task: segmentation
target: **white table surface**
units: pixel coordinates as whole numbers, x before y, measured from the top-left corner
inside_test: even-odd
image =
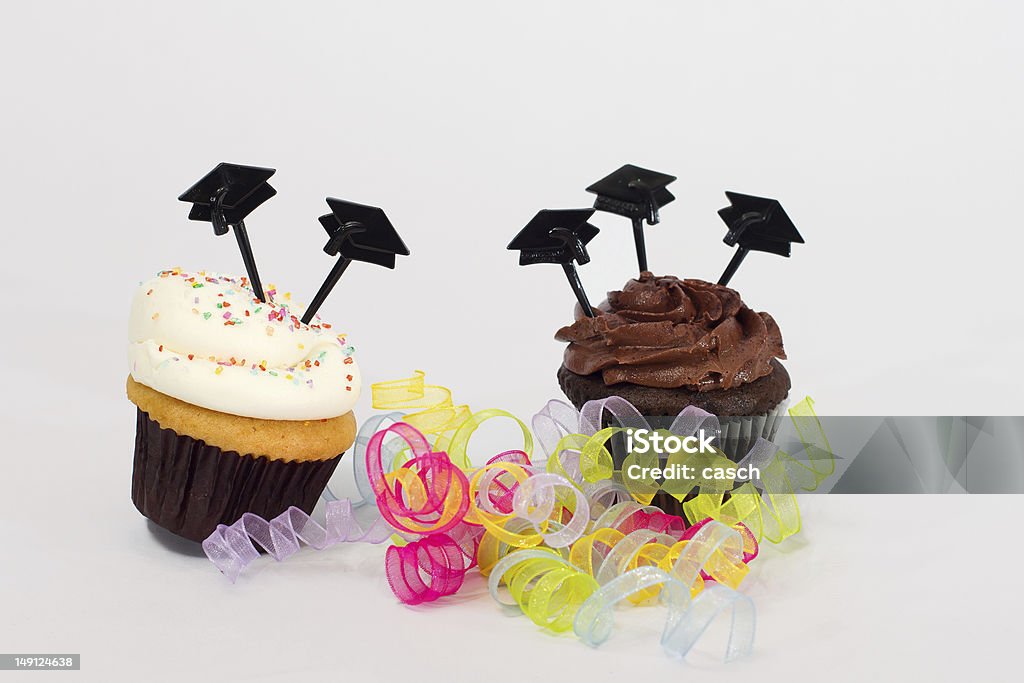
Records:
[[[320,675],[325,681],[403,675],[426,681],[443,680],[459,667],[458,681],[484,674],[489,681],[542,680],[557,672],[584,680],[631,680],[638,676],[725,680],[755,675],[759,680],[880,679],[957,680],[968,677],[1003,680],[1014,664],[1024,592],[1018,577],[1023,553],[1018,539],[1019,496],[803,496],[804,531],[777,547],[766,543],[744,587],[759,610],[755,653],[750,660],[725,666],[717,661],[721,641],[703,642],[685,663],[667,657],[657,642],[665,613],[658,607],[621,609],[613,636],[601,649],[591,649],[569,635],[556,637],[540,632],[526,617],[508,618],[487,594],[484,581],[475,573],[456,597],[416,608],[401,606],[390,592],[383,574],[383,546],[345,545],[319,552],[307,548],[282,564],[262,556],[232,586],[194,545],[176,542],[137,513],[130,502],[130,424],[82,431],[73,439],[55,430],[49,437],[71,451],[59,470],[13,425],[3,425],[14,438],[4,467],[0,586],[4,587],[0,642],[6,652],[81,652],[82,672],[0,675],[90,680],[292,680]],[[336,478],[344,491],[347,471]]]

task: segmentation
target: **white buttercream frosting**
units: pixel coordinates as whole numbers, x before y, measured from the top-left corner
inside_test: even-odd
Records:
[[[235,415],[274,420],[305,420],[337,417],[350,411],[361,393],[360,374],[345,336],[317,316],[306,326],[298,320],[305,308],[291,303],[289,293],[278,294],[271,285],[266,291],[268,302],[258,302],[246,279],[204,272],[190,273],[174,268],[140,285],[134,296],[129,321],[129,364],[133,379],[160,392],[198,406]]]

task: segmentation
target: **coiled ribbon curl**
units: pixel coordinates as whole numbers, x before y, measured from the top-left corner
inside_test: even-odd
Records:
[[[324,527],[294,507],[269,522],[249,513],[230,526],[222,525],[202,544],[208,556],[232,582],[257,555],[253,540],[279,561],[297,552],[302,542],[320,550],[340,542],[396,542],[386,550],[385,569],[391,589],[403,603],[418,604],[456,593],[474,567],[489,578],[489,591],[501,605],[524,612],[536,625],[556,633],[571,630],[588,645],[598,646],[612,634],[615,604],[625,601],[637,604],[658,600],[668,609],[661,645],[673,655],[685,656],[714,618],[727,612],[732,618],[726,660],[750,653],[756,613],[752,602],[738,591],[763,537],[777,543],[800,528],[795,490],[814,488],[830,470],[832,456],[808,398],[790,411],[806,448],[830,456],[804,465],[762,440],[740,463],[761,466],[763,494],[751,481],[734,488],[715,482],[665,489],[682,502],[688,521],[648,505],[660,486],[656,481],[625,481],[617,471],[607,441],[624,429],[650,428],[629,402],[616,398],[590,402],[579,412],[564,402],[550,401],[532,420],[533,431],[548,459],[545,468],[532,464],[533,433],[520,421],[501,409],[472,413],[467,406],[454,404],[449,389],[425,383],[422,371],[410,378],[372,385],[374,408],[391,411],[368,419],[356,437],[353,461],[358,498],[340,501],[328,488]],[[477,469],[471,464],[467,446],[482,423],[498,417],[514,419],[523,433],[523,446],[498,453]],[[690,407],[677,417],[670,430],[678,436],[719,429],[716,417]],[[366,508],[369,521],[360,526],[354,515],[357,508]],[[601,428],[606,412],[614,418],[616,426]],[[632,453],[625,463],[651,464]]]
[[[758,482],[695,478],[690,480],[670,479],[661,484],[649,474],[637,479],[624,477],[617,471],[607,444],[612,437],[627,430],[652,429],[646,419],[627,401],[618,396],[588,402],[580,412],[562,401],[552,400],[533,418],[532,425],[538,440],[548,457],[546,470],[561,474],[583,490],[602,481],[612,480],[622,485],[629,497],[647,505],[658,491],[665,491],[681,502],[687,520],[692,524],[708,518],[720,520],[732,526],[741,523],[759,540],[766,539],[776,544],[800,530],[800,519],[796,492],[813,490],[834,471],[834,458],[826,436],[813,410],[813,401],[807,397],[788,411],[804,449],[806,460],[797,460],[766,440],[758,439],[749,453],[737,463],[730,461],[723,452],[689,454],[684,452],[670,454],[666,463],[660,463],[655,454],[627,453],[621,467],[622,471],[635,464],[642,473],[657,468],[688,468],[697,473],[708,467],[715,469],[755,467],[762,473]],[[692,406],[683,409],[666,432],[681,437],[695,435],[700,431],[720,436],[722,430],[717,417]],[[615,426],[602,428],[607,416]]]

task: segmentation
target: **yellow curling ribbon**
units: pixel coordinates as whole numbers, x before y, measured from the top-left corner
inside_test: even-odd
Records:
[[[578,457],[590,438],[584,435],[573,433],[566,435],[560,439],[553,454],[549,456],[546,465],[546,471],[563,477],[570,481],[575,487],[580,488],[578,477],[566,469],[564,459],[570,458],[574,456]],[[608,459],[611,460],[611,454],[608,452]]]
[[[607,428],[599,431],[591,437],[583,447],[580,454],[580,471],[585,481],[594,482],[610,477],[614,469],[613,460],[610,452],[605,445],[608,440],[617,433],[624,432],[622,428]]]
[[[625,457],[623,463],[623,471],[629,471],[630,468],[635,466],[640,468],[641,476],[636,478],[624,477],[623,483],[634,500],[643,505],[649,505],[661,487],[656,478],[649,472],[654,468],[659,467],[659,456],[652,451],[645,453],[638,453],[631,451]],[[666,434],[666,430],[657,430]]]
[[[667,459],[665,468],[681,471],[683,467],[691,468],[687,471],[698,473],[703,473],[708,467],[715,471],[736,465],[721,451],[713,447],[713,452],[707,452],[687,453],[683,451],[670,453]],[[734,480],[720,480],[708,479],[698,474],[690,479],[681,478],[667,480],[661,485],[661,489],[681,501],[693,491],[706,495],[711,494],[723,494],[734,487]]]
[[[654,566],[664,570],[671,575],[672,569],[686,547],[689,541],[681,541],[671,546],[659,543],[652,543],[642,546],[630,560],[627,566],[627,571],[643,566]],[[661,584],[640,590],[627,598],[635,604],[640,604],[658,596],[661,591]],[[695,597],[704,589],[705,583],[703,578],[699,574],[690,588],[691,597]],[[735,585],[729,585],[734,588],[739,584],[738,580]]]
[[[473,469],[467,451],[470,438],[482,424],[491,419],[501,417],[511,419],[517,423],[523,433],[523,451],[531,457],[533,449],[533,437],[526,425],[512,414],[501,409],[490,409],[473,413],[468,405],[455,405],[452,398],[452,392],[444,386],[425,384],[425,372],[418,370],[411,377],[371,384],[372,407],[376,409],[406,412],[403,421],[414,427],[430,439],[434,451],[447,453],[451,461],[463,470]]]
[[[576,487],[580,489],[580,479],[591,483],[610,478],[614,475],[614,461],[611,453],[604,443],[615,434],[624,430],[620,428],[606,428],[589,437],[576,433],[568,434],[561,438],[555,449],[555,453],[548,459],[546,468],[549,473],[557,474],[567,479]],[[568,456],[578,456],[579,475],[575,475],[566,469],[564,459]]]
[[[781,450],[776,452],[769,465],[760,471],[764,493],[748,482],[728,492],[731,496],[726,501],[722,490],[703,490],[691,500],[683,502],[683,509],[688,519],[693,522],[710,517],[732,525],[741,522],[750,529],[759,542],[763,537],[776,544],[799,531],[802,525],[796,495],[797,490],[811,491],[835,471],[834,455],[813,408],[813,399],[808,396],[788,411],[809,457],[810,465],[796,460]]]
[[[698,596],[706,586],[699,572],[705,571],[719,583],[735,589],[747,574],[747,566],[724,552],[721,542],[724,538],[719,528],[702,537],[668,544],[660,541],[667,536],[640,530],[626,536],[615,528],[605,527],[596,530],[574,543],[567,558],[546,547],[513,550],[487,569],[491,594],[502,604],[511,605],[498,595],[498,586],[505,584],[514,604],[537,625],[555,632],[570,630],[578,610],[602,585],[598,574],[605,575],[604,582],[647,567],[657,568],[673,578],[689,584],[691,598]],[[625,596],[635,605],[659,596],[665,587],[663,582],[642,587]],[[615,571],[610,573],[602,566],[607,562],[619,562],[612,551],[620,544],[632,555]],[[715,544],[714,552],[707,546],[709,542]],[[695,552],[687,554],[691,543]]]
[[[508,552],[510,548],[507,544],[503,544],[493,535],[489,533],[485,533],[478,546],[476,559],[479,570],[482,576],[487,577],[493,568],[504,555]]]
[[[425,372],[417,370],[412,377],[375,383],[371,385],[372,408],[379,410],[400,411],[407,413],[403,419],[426,436],[438,436],[455,430],[465,422],[472,414],[468,405],[454,405],[451,390],[443,386],[425,384]]]
[[[504,560],[508,565],[499,576],[492,576],[490,583],[492,594],[496,595],[497,584],[502,583],[506,585],[515,605],[537,625],[556,633],[572,630],[574,619],[580,607],[599,587],[595,579],[572,566],[561,556],[546,548],[514,552]]]
[[[479,570],[482,576],[487,577],[500,560],[511,554],[524,549],[523,547],[509,544],[502,541],[496,536],[488,532],[483,535],[478,546],[476,559]],[[520,519],[512,519],[505,522],[509,532],[521,532],[532,527],[528,521]],[[525,548],[546,550],[561,556],[567,556],[567,549],[553,549],[542,545]]]
[[[472,465],[468,456],[468,445],[471,438],[476,431],[484,422],[496,418],[507,418],[513,420],[519,427],[523,436],[523,445],[521,449],[529,458],[532,454],[533,448],[533,437],[527,426],[514,415],[506,411],[498,409],[489,409],[470,414],[465,418],[453,435],[449,438],[442,434],[434,445],[434,450],[447,452],[452,462],[464,470],[471,469]]]
[[[683,452],[671,453],[664,468],[679,471],[686,465],[695,475],[688,479],[671,479],[659,484],[651,474],[643,475],[644,471],[660,467],[656,454],[628,453],[623,463],[623,471],[633,465],[640,466],[641,477],[623,477],[613,469],[611,453],[605,444],[622,428],[605,428],[592,435],[568,434],[562,437],[547,464],[547,470],[567,478],[580,488],[583,483],[611,479],[620,481],[635,501],[648,506],[659,489],[681,501],[685,515],[691,524],[711,517],[732,526],[742,522],[749,528],[757,541],[766,538],[775,544],[800,531],[800,516],[796,496],[797,491],[814,489],[834,471],[834,455],[813,408],[813,400],[808,397],[788,410],[810,461],[810,465],[796,460],[784,452],[778,450],[766,465],[760,468],[763,493],[749,481],[737,487],[735,480],[704,479],[699,474],[707,468],[722,470],[737,465],[720,451],[690,454]],[[578,476],[566,469],[564,461],[578,453]],[[657,430],[665,437],[668,431]]]
[[[626,536],[620,530],[609,527],[603,527],[579,539],[571,546],[569,558],[570,562],[588,575],[596,576],[597,570],[594,559],[602,559],[607,554],[607,550],[603,552],[596,546],[603,545],[610,550]]]

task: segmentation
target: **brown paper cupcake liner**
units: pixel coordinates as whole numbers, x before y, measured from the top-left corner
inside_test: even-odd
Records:
[[[231,524],[248,511],[267,519],[277,516],[291,506],[296,506],[307,513],[311,513],[343,454],[326,460],[296,461],[273,460],[263,456],[241,455],[233,451],[225,451],[169,429],[163,429],[142,410],[138,410],[131,499],[142,514],[160,526],[182,537],[199,542],[205,540],[219,524]]]

